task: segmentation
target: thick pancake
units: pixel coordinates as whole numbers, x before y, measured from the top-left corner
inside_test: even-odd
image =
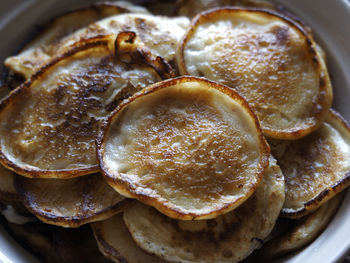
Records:
[[[148,13],[144,8],[135,9],[129,2],[129,6],[124,3],[120,3],[116,2],[112,3],[105,2],[103,3],[97,3],[90,6],[72,11],[56,17],[52,19],[45,25],[45,29],[37,36],[25,46],[19,54],[6,59],[5,64],[8,68],[19,74],[23,75],[25,78],[29,78],[33,74],[39,69],[41,65],[45,63],[59,51],[57,45],[60,41],[76,31],[104,18],[118,14],[130,12],[137,12]]]
[[[268,260],[285,255],[293,251],[295,251],[304,247],[313,241],[327,226],[336,213],[343,199],[344,194],[340,193],[319,208],[314,212],[307,216],[298,220],[291,220],[283,219],[288,226],[284,226],[284,231],[280,232],[279,235],[274,237],[265,244],[264,244],[262,248],[256,252],[253,259]],[[278,227],[279,222],[278,220],[275,227]]]
[[[170,217],[187,220],[213,218],[220,214],[228,212],[244,202],[254,191],[261,178],[264,169],[268,164],[269,150],[261,133],[258,121],[245,101],[234,90],[202,78],[190,77],[182,77],[164,81],[150,86],[121,103],[118,107],[102,125],[98,140],[98,155],[102,171],[113,188],[123,195],[137,199],[156,208]]]
[[[125,198],[121,196],[110,187],[105,181],[101,174],[93,174],[65,180],[57,179],[34,179],[18,176],[15,181],[15,185],[23,203],[27,208],[31,212],[41,220],[46,223],[67,227],[78,227],[83,224],[101,220],[108,218],[115,214],[125,207],[128,202]]]
[[[269,235],[275,224],[284,201],[284,181],[282,173],[274,159],[270,159],[270,167],[266,169],[263,179],[257,188],[253,196],[240,206],[231,212],[211,220],[187,221],[179,221],[168,218],[152,208],[145,206],[140,203],[128,208],[124,212],[124,220],[133,238],[139,246],[148,252],[153,253],[169,262],[194,263],[214,262],[218,263],[223,262],[231,263],[240,261],[246,257],[255,249],[261,246],[264,239]]]
[[[135,263],[164,263],[165,261],[153,255],[147,253],[140,248],[135,242],[132,238],[123,220],[122,213],[116,215],[109,219],[102,221],[90,224],[92,229],[101,253],[115,262],[120,263],[120,262]]]
[[[229,86],[245,97],[254,110],[260,120],[263,131],[266,136],[281,139],[295,139],[300,138],[315,130],[321,124],[331,105],[332,99],[332,89],[326,67],[316,50],[316,46],[310,35],[301,27],[290,20],[270,11],[253,9],[224,8],[202,13],[193,19],[192,25],[180,43],[177,54],[177,59],[181,74],[188,75],[203,76],[207,78]]]
[[[282,216],[293,218],[298,218],[307,214],[319,207],[339,192],[346,188],[350,183],[350,129],[348,125],[335,111],[330,110],[326,120],[317,131],[300,140],[294,141],[285,141],[271,140],[270,143],[272,154],[276,159],[282,170],[286,181],[286,200],[282,212]]]
[[[115,36],[107,36],[103,38],[96,38],[80,42],[53,60],[34,75],[23,85],[12,92],[0,105],[1,164],[24,176],[45,178],[52,177],[67,178],[82,175],[99,171],[96,157],[95,136],[100,123],[116,106],[120,101],[141,88],[161,80],[159,69],[148,61],[142,61],[143,57],[139,56],[135,62],[130,52],[131,60],[123,63],[115,53]]]

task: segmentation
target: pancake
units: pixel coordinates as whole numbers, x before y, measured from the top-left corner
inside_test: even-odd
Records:
[[[93,38],[98,36],[114,34],[118,34],[126,31],[135,33],[141,40],[146,47],[150,49],[150,52],[156,56],[159,56],[170,62],[174,63],[177,43],[183,35],[189,24],[188,18],[182,17],[173,18],[143,14],[118,14],[120,15],[111,16],[107,18],[83,27],[77,31],[69,30],[69,34],[64,34],[56,37],[54,41],[49,39],[47,42],[39,41],[40,45],[31,44],[29,49],[24,51],[17,56],[6,59],[5,65],[16,72],[24,74],[27,78],[33,74],[39,67],[45,63],[51,58],[56,55],[63,52],[72,45],[85,39]],[[69,19],[66,23],[70,26],[76,28],[75,21]],[[28,68],[22,68],[28,65]],[[58,30],[54,28],[50,30]]]
[[[270,260],[274,258],[280,257],[294,251],[301,249],[309,244],[325,229],[336,213],[343,199],[344,195],[340,193],[312,213],[298,220],[294,220],[280,219],[286,221],[287,221],[283,231],[263,245],[261,249],[256,251],[256,253],[253,258],[263,260]],[[277,226],[279,223],[277,220]]]
[[[23,203],[29,211],[42,221],[46,223],[66,227],[78,227],[83,224],[96,221],[103,220],[119,212],[127,205],[128,201],[116,192],[106,183],[101,174],[93,174],[65,180],[57,179],[34,179],[18,176],[15,181],[15,185],[18,192]]]
[[[350,184],[350,129],[347,123],[334,110],[330,110],[326,120],[317,131],[300,140],[294,141],[285,141],[271,140],[270,143],[272,153],[280,166],[285,177],[286,183],[286,200],[281,215],[285,217],[294,218],[299,218],[311,212],[319,207],[345,188]]]
[[[214,262],[218,263],[225,262],[238,262],[245,258],[255,249],[261,246],[265,238],[269,235],[275,224],[284,201],[284,180],[280,169],[274,160],[270,158],[270,167],[267,169],[261,182],[257,188],[253,196],[233,211],[210,220],[188,221],[179,221],[168,218],[152,208],[139,203],[125,210],[123,218],[133,238],[139,246],[149,253],[153,253],[169,262],[194,263]]]
[[[160,82],[150,86],[121,103],[118,107],[102,125],[97,142],[100,166],[109,184],[117,191],[124,196],[137,199],[156,208],[168,216],[185,220],[214,218],[235,208],[245,201],[254,191],[261,179],[264,169],[268,164],[269,150],[261,133],[258,121],[245,101],[235,92],[227,87],[201,78],[189,77],[181,77]]]
[[[92,223],[90,225],[92,229],[101,253],[113,261],[118,263],[122,262],[143,263],[145,262],[150,263],[164,263],[165,261],[153,255],[147,253],[140,248],[138,246],[132,238],[123,220],[122,212],[106,220],[98,222]]]
[[[6,59],[5,64],[11,70],[27,78],[34,74],[39,68],[58,52],[57,43],[79,29],[86,27],[92,23],[107,17],[122,13],[135,12],[147,13],[147,11],[140,7],[136,7],[129,3],[123,2],[106,2],[102,3],[96,3],[90,6],[71,11],[56,17],[52,19],[44,25],[44,29],[19,52],[21,53]]]
[[[115,107],[122,100],[143,87],[161,80],[158,65],[152,65],[148,60],[142,61],[142,56],[139,56],[137,61],[131,60],[126,63],[120,60],[115,54],[115,40],[115,36],[106,36],[102,38],[95,38],[77,43],[70,49],[58,56],[34,75],[23,85],[12,92],[0,105],[0,139],[1,153],[0,160],[3,165],[19,174],[29,177],[52,178],[69,178],[99,171],[96,155],[95,137],[100,123]]]
[[[141,14],[122,14],[107,18],[90,25],[89,27],[79,30],[67,38],[62,40],[57,46],[59,48],[65,47],[81,39],[103,34],[118,34],[126,31],[135,33],[140,39],[145,47],[149,49],[151,53],[164,59],[168,62],[173,65],[176,59],[176,47],[179,41],[184,34],[190,23],[189,19],[185,17],[169,17]]]
[[[332,89],[326,67],[318,52],[315,44],[309,33],[289,19],[267,10],[231,8],[222,8],[202,13],[194,18],[189,29],[178,46],[177,59],[181,75],[189,75],[202,76],[233,88],[249,102],[260,121],[264,134],[269,137],[280,139],[298,139],[317,129],[324,119],[332,102]]]

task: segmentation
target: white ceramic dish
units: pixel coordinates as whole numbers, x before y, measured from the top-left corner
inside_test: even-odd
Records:
[[[350,0],[345,0],[274,0],[282,4],[298,15],[312,27],[316,39],[324,48],[327,54],[329,68],[334,88],[334,107],[350,122],[350,21]],[[0,62],[14,52],[19,43],[25,40],[35,25],[40,24],[55,15],[71,9],[75,6],[84,5],[95,1],[91,0],[14,0],[10,1],[0,0]],[[350,252],[350,192],[349,192],[336,216],[328,227],[311,245],[291,256],[279,261],[291,263],[341,262],[343,257]],[[33,263],[38,261],[12,240],[0,224],[0,262],[7,263]]]

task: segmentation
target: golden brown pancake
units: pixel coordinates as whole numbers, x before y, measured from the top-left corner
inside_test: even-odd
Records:
[[[193,19],[192,24],[178,47],[177,59],[181,74],[188,75],[202,76],[234,88],[239,93],[248,101],[259,118],[264,134],[270,137],[282,139],[295,139],[300,138],[317,129],[325,117],[332,101],[332,89],[326,67],[316,50],[316,46],[310,35],[301,27],[290,20],[270,11],[253,9],[223,8],[202,13]]]
[[[108,218],[122,210],[128,204],[127,200],[112,189],[105,181],[101,174],[93,174],[65,180],[57,179],[34,179],[18,176],[15,181],[15,186],[25,207],[42,221],[49,224],[67,227],[79,227],[80,225],[101,220]]]
[[[236,208],[253,193],[260,180],[265,168],[268,164],[269,150],[261,133],[258,121],[245,101],[234,90],[202,78],[188,77],[181,77],[160,82],[150,86],[121,103],[118,107],[102,125],[98,141],[98,154],[101,168],[109,184],[122,195],[139,200],[156,208],[167,216],[186,220],[212,218]]]
[[[84,26],[79,26],[80,30],[75,31],[71,30],[67,34],[56,36],[54,41],[50,39],[42,44],[42,40],[39,41],[40,45],[30,45],[27,51],[22,52],[17,56],[7,59],[5,64],[10,68],[15,71],[23,74],[27,77],[31,76],[39,67],[55,55],[63,52],[72,45],[82,40],[104,35],[117,34],[128,31],[133,32],[139,37],[141,41],[155,56],[159,56],[170,62],[174,63],[177,43],[183,35],[189,24],[188,18],[173,18],[143,14],[118,14]],[[75,24],[75,20],[68,19],[65,23],[76,28]],[[119,13],[127,12],[124,8]],[[50,29],[55,32],[57,28]],[[29,69],[23,68],[28,65]]]
[[[145,263],[143,262],[152,263],[162,263],[167,262],[157,257],[147,253],[139,247],[132,238],[123,220],[122,212],[106,220],[98,222],[92,223],[90,225],[92,229],[101,253],[113,261],[116,262]]]
[[[187,263],[194,262],[198,263],[211,262],[221,263],[222,262],[238,262],[245,258],[255,249],[261,246],[265,238],[269,235],[275,224],[284,201],[284,181],[282,173],[274,159],[270,159],[270,167],[267,169],[261,182],[257,188],[253,196],[233,211],[210,220],[186,221],[180,221],[168,218],[152,208],[139,203],[129,208],[124,211],[124,220],[133,238],[139,246],[148,252],[156,255],[169,262],[176,262]]]
[[[45,25],[45,29],[24,47],[19,54],[6,59],[5,64],[7,67],[17,73],[22,75],[26,78],[28,78],[36,72],[40,67],[61,50],[57,46],[60,41],[76,31],[104,18],[118,14],[130,12],[142,12],[147,13],[146,9],[139,8],[136,11],[132,5],[126,6],[122,3],[118,2],[106,2],[102,3],[96,3],[90,6],[71,11],[53,18]]]
[[[152,61],[143,61],[141,54],[135,62],[132,56],[131,61],[123,62],[115,53],[115,36],[107,36],[102,38],[95,38],[77,43],[73,47],[54,59],[34,75],[23,85],[11,93],[0,105],[0,142],[1,152],[0,161],[6,167],[22,175],[30,177],[53,178],[67,178],[100,171],[96,159],[95,136],[100,123],[117,105],[120,101],[143,87],[161,80],[162,70],[151,64]]]
[[[274,258],[280,257],[294,251],[301,249],[311,243],[327,226],[336,213],[343,199],[344,194],[340,193],[312,213],[298,220],[279,219],[287,226],[284,226],[284,230],[270,240],[259,250],[257,250],[253,258],[263,260],[270,260]],[[279,221],[277,221],[276,226],[278,228]]]
[[[342,119],[340,115],[333,110],[330,110],[326,120],[317,131],[300,140],[292,141],[285,141],[271,140],[270,143],[272,153],[280,166],[285,177],[286,183],[286,200],[282,212],[282,216],[293,218],[299,218],[307,214],[316,209],[350,184],[350,129],[347,123]]]
[[[175,64],[176,47],[179,41],[184,34],[190,23],[189,19],[185,17],[169,17],[141,14],[119,14],[121,15],[112,16],[92,24],[88,27],[80,30],[71,35],[57,44],[57,48],[61,49],[83,38],[88,38],[103,34],[118,34],[121,32],[134,32],[140,39],[143,45],[149,49],[151,53],[164,59],[172,64]]]

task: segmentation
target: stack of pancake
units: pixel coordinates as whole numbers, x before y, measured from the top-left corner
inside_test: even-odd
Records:
[[[10,72],[1,91],[4,97],[0,104],[0,196],[2,214],[7,218],[10,231],[35,251],[44,261],[105,262],[103,255],[115,262],[238,262],[248,257],[253,261],[274,258],[308,245],[326,227],[342,201],[343,191],[350,183],[350,127],[340,115],[332,109],[332,87],[323,50],[314,40],[311,29],[297,17],[279,6],[266,2],[246,0],[205,1],[193,0],[168,3],[172,16],[157,15],[158,6],[154,3],[153,12],[127,2],[100,3],[68,12],[49,21],[42,32],[31,41],[17,54],[6,59],[5,64]],[[52,233],[65,233],[84,237],[86,246],[93,255],[79,254],[73,244],[55,254],[64,235],[54,234],[60,241],[52,242]],[[44,232],[37,220],[51,225]],[[24,80],[13,88],[14,79]],[[90,224],[96,242],[92,238],[92,234],[85,224]]]

